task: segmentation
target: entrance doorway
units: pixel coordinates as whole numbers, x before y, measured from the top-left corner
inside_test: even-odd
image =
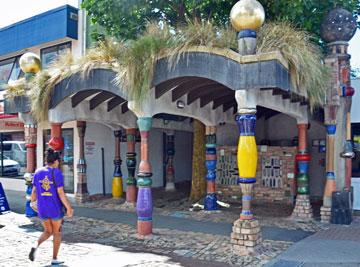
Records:
[[[74,193],[74,136],[73,138],[74,133],[73,129],[62,129],[62,135],[64,142],[64,149],[62,152],[62,170],[64,178],[64,191],[67,193]],[[51,133],[49,129],[48,130],[44,130],[44,135],[43,133],[44,139],[44,154],[48,146],[48,142],[50,141],[51,137]]]

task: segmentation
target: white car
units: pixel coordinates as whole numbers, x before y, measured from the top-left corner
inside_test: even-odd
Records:
[[[2,176],[15,176],[19,175],[20,169],[20,164],[16,161],[15,161],[4,155],[3,164],[4,167]],[[2,166],[1,163],[1,154],[0,156],[0,175],[1,173]]]

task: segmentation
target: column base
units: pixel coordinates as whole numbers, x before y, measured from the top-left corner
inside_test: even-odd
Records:
[[[244,256],[256,253],[256,249],[262,242],[262,237],[260,227],[258,220],[254,219],[250,220],[245,220],[239,219],[234,222],[231,235],[231,243],[233,246],[233,252],[240,256]]]
[[[138,220],[137,223],[137,233],[142,236],[146,236],[152,234],[152,221],[142,221]]]
[[[205,211],[211,211],[218,210],[217,197],[215,193],[209,193],[211,194],[207,194],[204,201],[204,207]]]
[[[331,217],[331,207],[322,206],[320,210],[321,218],[321,222],[326,223],[330,223]]]
[[[75,197],[77,203],[83,203],[87,202],[89,198],[89,194],[87,193],[85,194],[76,194]]]
[[[133,203],[135,205],[136,203],[137,189],[135,185],[127,185],[126,194],[126,202],[131,203]]]
[[[304,219],[309,220],[313,218],[313,214],[312,209],[310,202],[310,198],[309,195],[297,195],[295,207],[291,216],[295,219]]]
[[[167,182],[165,187],[165,191],[175,191],[176,189],[175,188],[175,184],[172,182]]]

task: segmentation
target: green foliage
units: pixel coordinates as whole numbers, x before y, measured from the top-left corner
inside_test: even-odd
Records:
[[[145,31],[147,21],[161,21],[165,22],[169,25],[176,28],[190,21],[210,21],[215,25],[228,25],[230,10],[237,0],[134,0],[130,1],[126,0],[84,0],[82,5],[87,11],[91,18],[92,23],[97,24],[105,28],[108,34],[123,39],[135,39],[137,35]],[[332,9],[337,6],[343,7],[353,12],[354,16],[358,18],[360,11],[360,1],[356,0],[268,0],[259,0],[265,8],[266,18],[267,22],[277,20],[285,20],[290,22],[298,28],[306,30],[314,35],[316,39],[320,38],[320,29],[321,21],[325,14]],[[357,26],[360,28],[360,21]]]

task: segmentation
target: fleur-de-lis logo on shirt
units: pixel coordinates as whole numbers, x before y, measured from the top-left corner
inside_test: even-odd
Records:
[[[47,176],[45,176],[45,177],[42,181],[42,188],[46,191],[48,191],[50,189],[50,185],[51,183]]]

